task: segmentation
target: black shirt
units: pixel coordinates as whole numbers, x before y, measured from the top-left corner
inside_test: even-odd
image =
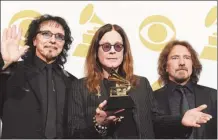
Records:
[[[171,115],[176,115],[174,116],[180,115],[184,115],[180,113],[181,97],[182,99],[181,93],[176,89],[179,87],[181,87],[181,85],[178,84],[171,81],[170,81],[168,85],[167,85],[169,89],[173,92],[169,93],[169,105],[171,113]],[[195,108],[195,96],[193,86],[194,83],[193,83],[191,81],[187,82],[184,86],[182,86],[184,90],[185,90],[185,94],[188,101],[189,107],[189,109]],[[190,138],[194,138],[193,137],[196,132],[196,129],[193,129],[193,133],[191,134]]]
[[[138,134],[135,121],[133,117],[133,114],[132,109],[126,109],[126,110],[120,113],[119,112],[119,116],[123,116],[125,118],[121,119],[121,122],[118,122],[114,125],[113,129],[114,127],[114,137],[116,138],[129,139],[127,138],[131,139],[135,139],[138,138]],[[109,97],[110,91],[110,87],[115,86],[115,82],[112,82],[106,79],[103,80],[104,85],[106,88],[108,92],[107,93],[107,97]]]
[[[180,107],[181,95],[177,89],[178,86],[181,86],[177,84],[171,81],[170,81],[168,85],[167,85],[169,89],[171,89],[172,92],[170,93],[169,98],[169,103],[172,116],[173,115],[180,115]],[[188,100],[189,106],[190,109],[195,108],[195,99],[194,92],[192,84],[193,84],[190,80],[186,85],[182,86],[185,87],[187,100]]]
[[[62,70],[61,69],[56,62],[53,62],[53,63],[49,65],[52,65],[52,74],[54,87],[54,91],[56,95],[56,98],[54,99],[56,103],[56,108],[55,108],[57,113],[56,122],[57,132],[57,136],[61,135],[62,127],[62,114],[64,105],[65,95],[65,89],[66,87],[61,75],[62,74]],[[46,120],[50,118],[47,118],[48,102],[47,84],[46,67],[47,64],[42,60],[36,56],[35,55],[34,62],[37,69],[38,67],[39,73],[38,77],[37,77],[41,95],[42,99],[41,101],[42,111],[43,129],[44,132],[45,130]]]

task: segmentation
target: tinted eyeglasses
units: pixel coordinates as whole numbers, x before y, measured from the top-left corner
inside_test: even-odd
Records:
[[[39,33],[44,37],[42,38],[49,39],[54,35],[55,35],[55,39],[60,42],[64,41],[65,40],[65,36],[63,34],[59,33],[57,33],[55,34],[49,31],[40,31],[36,32]]]
[[[102,44],[98,45],[101,46],[104,52],[107,52],[111,50],[112,46],[114,47],[115,51],[119,52],[122,51],[123,47],[124,49],[123,44],[119,43],[114,43],[116,44],[112,45],[109,43],[104,43],[106,44]]]

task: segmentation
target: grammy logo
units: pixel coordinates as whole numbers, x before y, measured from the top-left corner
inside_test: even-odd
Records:
[[[200,58],[212,60],[217,60],[217,34],[216,30],[213,34],[208,37],[208,45],[205,46],[200,56]],[[216,6],[212,8],[209,12],[205,20],[205,26],[208,28],[215,28],[213,29],[217,28],[217,6]]]
[[[90,24],[90,23],[94,26],[92,30],[89,30],[81,36],[83,37],[82,43],[78,44],[73,54],[73,56],[86,57],[88,50],[89,46],[93,36],[100,26],[104,24],[104,22],[95,14],[93,5],[92,4],[88,4],[83,10],[81,13],[80,18],[80,24]]]

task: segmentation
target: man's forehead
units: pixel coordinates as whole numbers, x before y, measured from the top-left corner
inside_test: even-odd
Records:
[[[50,20],[52,21],[47,21],[43,22],[40,24],[40,28],[44,26],[48,26],[57,28],[62,27],[63,28],[58,22],[54,21]]]
[[[177,45],[173,47],[169,53],[169,55],[182,55],[180,54],[187,55],[191,55],[191,54],[187,47],[182,45]]]

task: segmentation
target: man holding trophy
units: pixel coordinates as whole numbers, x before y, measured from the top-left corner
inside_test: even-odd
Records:
[[[151,87],[147,78],[134,75],[133,72],[133,60],[128,39],[126,33],[120,26],[116,25],[106,24],[100,28],[95,34],[90,45],[85,64],[86,73],[86,77],[74,82],[72,90],[72,94],[69,98],[68,119],[69,133],[66,135],[70,138],[129,138],[138,139],[155,138],[155,135],[162,136],[170,136],[175,137],[175,136],[187,138],[192,133],[192,127],[200,127],[200,125],[210,120],[213,116],[200,112],[208,106],[202,105],[196,108],[188,110],[183,116],[166,116],[159,111],[156,101],[153,97]]]

